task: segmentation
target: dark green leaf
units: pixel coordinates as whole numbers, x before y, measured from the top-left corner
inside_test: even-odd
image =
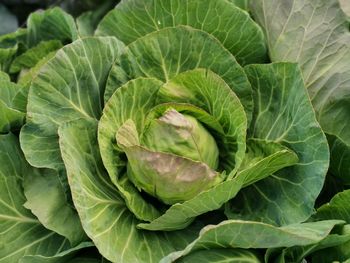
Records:
[[[243,190],[239,196],[230,203],[235,215],[231,214],[232,218],[238,218],[268,222],[273,224],[282,225],[301,222],[305,220],[311,215],[316,198],[320,192],[323,185],[328,166],[329,156],[327,141],[316,120],[314,112],[303,83],[301,72],[296,64],[286,63],[276,63],[268,65],[250,65],[245,68],[253,87],[254,107],[253,119],[250,129],[251,137],[282,144],[292,150],[300,158],[298,163],[275,173],[271,176]]]
[[[167,27],[172,27],[180,25],[187,25],[207,32],[219,40],[237,59],[242,64],[256,63],[265,61],[266,57],[266,50],[265,41],[261,30],[250,17],[248,14],[228,1],[196,0],[131,0],[127,1],[123,1],[102,20],[97,30],[97,35],[110,35],[115,36],[122,40],[124,43],[128,44],[149,33],[160,30]],[[173,44],[177,42],[169,42]],[[188,50],[184,48],[183,51]]]

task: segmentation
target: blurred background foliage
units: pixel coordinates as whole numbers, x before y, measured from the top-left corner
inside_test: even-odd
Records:
[[[93,10],[95,14],[101,17],[116,5],[120,1],[116,0],[2,0],[0,3],[0,16],[2,23],[0,30],[0,35],[1,35],[15,31],[19,27],[25,27],[27,18],[29,14],[35,11],[42,9],[46,9],[52,7],[58,6],[75,17],[77,17],[83,14],[86,16],[93,15],[89,12]]]

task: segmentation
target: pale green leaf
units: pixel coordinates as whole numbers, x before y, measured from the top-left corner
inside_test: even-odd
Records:
[[[137,129],[134,122],[130,119],[127,120],[127,121],[123,123],[117,131],[116,134],[116,141],[118,145],[121,149],[134,146],[139,146],[140,144],[139,139],[139,135],[137,131]]]
[[[78,29],[79,34],[81,37],[92,36],[93,36],[98,23],[101,18],[97,17],[96,19],[95,12],[93,11],[87,11],[89,12],[85,12],[78,17],[77,17],[76,21]]]
[[[1,36],[0,37],[0,70],[6,72],[8,72],[10,66],[17,52],[18,48],[17,40],[18,32],[22,32],[26,30],[18,30],[18,31]]]
[[[191,199],[201,192],[210,188],[221,182],[224,178],[220,174],[212,169],[204,163],[170,153],[156,152],[151,151],[143,147],[137,146],[123,148],[128,158],[128,170],[127,175],[130,180],[138,189],[143,190],[147,193],[157,198],[166,204],[170,205]]]
[[[214,170],[218,169],[219,155],[219,150],[216,142],[213,136],[207,127],[206,127],[194,116],[185,112],[179,112],[175,109],[170,107],[159,116],[153,118],[149,118],[149,122],[142,135],[142,141],[141,145],[152,151],[157,152],[169,153],[203,163],[207,165]]]
[[[142,223],[138,224],[139,228],[153,231],[158,230],[169,231],[186,228],[196,217],[209,211],[212,211],[218,209],[226,202],[235,196],[242,187],[244,182],[243,177],[239,177],[238,179],[232,179],[221,183],[208,190],[202,192],[193,198],[185,202],[172,205],[164,214],[149,223]]]

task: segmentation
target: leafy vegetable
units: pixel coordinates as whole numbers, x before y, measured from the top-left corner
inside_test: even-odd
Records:
[[[57,3],[72,14],[58,7],[33,12],[28,18],[26,27],[0,37],[0,220],[0,262],[87,262],[160,263],[173,262],[318,262],[345,261],[349,259],[349,169],[348,88],[349,22],[346,12],[347,4],[323,0],[254,0],[122,0],[113,10],[114,1],[91,1],[78,11],[79,1]]]
[[[294,223],[303,221],[311,214],[314,201],[321,188],[328,162],[328,156],[325,138],[315,120],[296,66],[291,64],[252,66],[252,70],[277,70],[269,75],[278,84],[290,75],[291,93],[305,100],[300,109],[292,106],[296,97],[284,95],[292,101],[277,100],[280,105],[286,105],[290,116],[296,113],[304,115],[305,123],[295,122],[282,114],[277,120],[281,122],[276,131],[271,131],[277,140],[272,142],[271,138],[259,134],[264,128],[257,127],[256,132],[248,135],[262,140],[270,150],[266,152],[255,151],[250,153],[248,158],[264,160],[264,164],[252,161],[248,171],[237,173],[245,156],[247,132],[247,117],[252,118],[252,125],[259,126],[258,112],[251,110],[253,90],[260,85],[253,82],[251,87],[245,72],[230,53],[214,38],[204,31],[182,26],[165,28],[139,38],[126,46],[112,37],[87,38],[79,40],[57,52],[56,56],[45,65],[34,81],[29,93],[28,111],[29,117],[21,133],[21,141],[24,152],[30,163],[35,166],[55,169],[61,172],[66,168],[74,202],[82,219],[84,229],[106,257],[113,261],[126,260],[130,257],[136,260],[133,250],[126,250],[118,243],[125,239],[109,239],[110,231],[120,231],[120,225],[129,224],[129,241],[137,244],[140,237],[136,225],[149,230],[169,230],[184,229],[178,235],[186,235],[189,225],[199,215],[216,209],[235,196],[241,188],[264,178],[282,168],[297,163],[299,158],[312,162],[285,174],[290,191],[300,191],[300,202],[305,203],[305,210],[299,209],[300,215],[295,217],[294,202],[278,201],[278,194],[273,202],[266,201],[265,209],[257,210],[257,215],[250,213],[250,219],[257,218],[279,224]],[[111,215],[103,213],[107,207],[101,203],[103,210],[95,206],[88,210],[77,208],[90,206],[79,202],[89,200],[85,193],[89,192],[92,197],[100,192],[112,191],[107,200],[119,200],[119,209],[111,207]],[[215,197],[215,201],[184,217],[167,221],[161,218],[164,210],[172,211],[203,205],[208,196]],[[185,122],[192,132],[192,147],[197,153],[182,147],[191,144],[186,138],[178,149],[173,140],[182,140],[185,132],[176,121]],[[269,168],[270,155],[280,151],[282,155],[292,157],[291,161]],[[138,260],[148,260],[155,262],[176,248],[170,242],[168,248],[151,257],[148,252]],[[72,145],[83,146],[96,135],[91,129],[99,119],[98,128],[98,146],[96,143],[77,152]],[[103,222],[109,218],[120,218],[127,208],[131,213],[128,218],[135,216],[134,221],[112,221],[105,233],[106,226]],[[96,147],[90,155],[95,160],[101,153],[102,161],[91,167],[83,152]],[[90,187],[91,174],[101,174],[103,180],[96,191]],[[159,127],[159,119],[170,119],[169,113],[175,114],[176,131],[168,127],[170,121]],[[80,131],[88,129],[88,135],[79,137],[82,141],[74,142],[71,134],[77,134],[75,130]],[[304,180],[304,172],[308,171],[309,180],[303,186],[314,190],[297,187],[295,180]],[[144,237],[147,246],[156,238],[163,238],[161,232]],[[293,148],[293,137],[288,137],[289,132],[298,135],[298,139],[304,142]],[[267,98],[287,93],[282,90],[273,95],[265,88]],[[285,189],[279,182],[273,189],[275,194]],[[81,178],[78,182],[73,178],[84,165],[86,170],[79,172]],[[199,146],[199,136],[206,136],[206,144]],[[267,166],[268,172],[252,168],[258,165]],[[283,214],[275,204],[279,202],[285,206]],[[274,209],[274,215],[271,219],[264,214]],[[103,173],[103,165],[107,169],[111,182]],[[159,199],[152,202],[144,195],[150,195]],[[231,5],[227,5],[235,12],[243,12]],[[162,137],[162,132],[176,132]],[[308,168],[318,162],[318,169]],[[285,137],[288,142],[283,148],[282,144]],[[294,125],[304,131],[293,130]],[[69,127],[63,124],[71,120]],[[98,215],[98,221],[90,221]],[[202,56],[210,52],[213,56]],[[175,204],[174,208],[165,205]],[[196,125],[200,131],[193,130]],[[180,47],[171,43],[180,43]],[[104,107],[103,100],[108,100]],[[99,200],[107,198],[95,197]]]

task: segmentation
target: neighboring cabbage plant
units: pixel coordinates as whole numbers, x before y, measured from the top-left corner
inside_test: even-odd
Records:
[[[0,133],[6,133],[10,131],[18,132],[25,120],[26,107],[28,90],[32,80],[45,62],[54,56],[55,52],[65,44],[77,39],[78,35],[76,27],[73,18],[58,7],[44,11],[33,12],[28,18],[27,23],[27,28],[21,28],[14,32],[0,36],[0,119]]]

